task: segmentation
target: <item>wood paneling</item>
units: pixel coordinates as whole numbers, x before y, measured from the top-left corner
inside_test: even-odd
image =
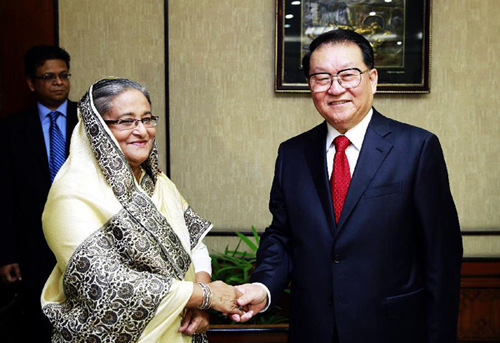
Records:
[[[56,45],[56,0],[17,0],[15,1],[0,1],[0,43],[2,50],[0,57],[0,118],[6,117],[27,107],[34,101],[26,84],[23,58],[26,51],[34,45],[43,44]]]
[[[458,338],[459,342],[500,342],[500,260],[469,260],[463,262],[460,298],[460,304],[458,326]]]
[[[208,336],[210,343],[225,343],[229,342],[254,343],[283,343],[287,342],[288,334],[288,324],[281,324],[265,326],[259,325],[246,325],[233,325],[229,326],[217,325],[213,325],[208,333]]]

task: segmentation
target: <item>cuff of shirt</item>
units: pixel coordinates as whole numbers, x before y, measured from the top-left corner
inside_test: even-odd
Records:
[[[269,290],[264,284],[257,282],[254,283],[254,285],[258,285],[258,286],[262,287],[267,294],[267,303],[264,309],[259,312],[262,313],[266,311],[269,307],[271,303],[271,295]]]

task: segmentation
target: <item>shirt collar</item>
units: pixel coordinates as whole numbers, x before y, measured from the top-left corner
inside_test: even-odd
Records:
[[[360,152],[363,142],[368,126],[373,114],[373,110],[371,107],[366,116],[355,126],[349,130],[344,134],[355,148]],[[327,123],[328,132],[326,142],[326,152],[333,146],[333,141],[337,136],[342,135],[334,127]]]
[[[40,118],[42,122],[46,119],[48,114],[54,111],[50,109],[46,107],[39,102],[37,102],[38,111]],[[65,100],[55,111],[60,112],[65,118],[67,115],[67,110],[68,100]]]

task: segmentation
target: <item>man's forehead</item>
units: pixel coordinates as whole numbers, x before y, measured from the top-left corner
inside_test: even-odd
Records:
[[[51,68],[59,68],[64,67],[62,68],[68,69],[68,67],[65,60],[60,59],[48,59],[44,61],[43,64],[37,66],[37,69],[42,68],[48,69]]]
[[[363,62],[363,57],[361,49],[357,45],[353,43],[328,43],[320,45],[317,49],[315,49],[311,55],[310,64],[311,69],[317,62],[332,62],[344,64],[347,66],[353,63]]]

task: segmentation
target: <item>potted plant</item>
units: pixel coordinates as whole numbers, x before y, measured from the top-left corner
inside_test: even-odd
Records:
[[[288,331],[288,296],[289,290],[287,289],[279,305],[263,313],[259,314],[246,323],[242,324],[236,323],[232,321],[227,317],[215,311],[211,311],[211,323],[208,335],[211,342],[220,342],[237,341],[244,338],[244,342],[286,342]],[[260,238],[254,226],[252,226],[252,236],[249,237],[239,232],[234,233],[239,237],[239,241],[235,249],[230,249],[226,246],[225,251],[221,253],[215,253],[211,254],[212,262],[212,280],[220,280],[231,285],[237,285],[249,282],[251,273],[255,269],[256,255],[260,242]],[[242,244],[246,245],[246,249],[241,249]]]

